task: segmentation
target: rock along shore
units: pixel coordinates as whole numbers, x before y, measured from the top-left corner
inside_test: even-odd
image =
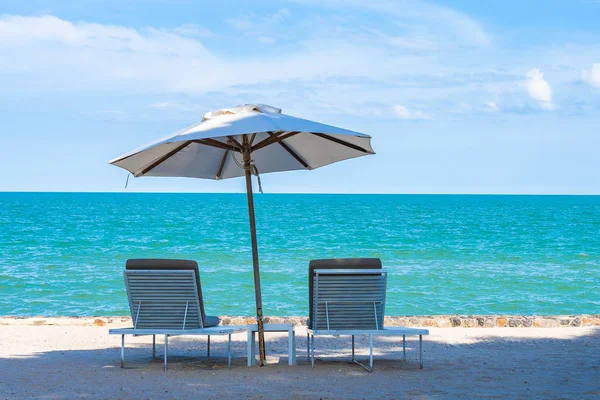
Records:
[[[463,328],[501,328],[508,327],[531,328],[549,328],[595,326],[600,326],[600,314],[593,315],[524,316],[504,315],[447,315],[425,316],[385,316],[385,326],[428,327],[448,328],[452,327]],[[126,316],[38,317],[0,316],[0,325],[34,325],[85,326],[132,325],[131,318]],[[255,317],[233,316],[221,316],[221,325],[245,325],[255,323]],[[306,317],[268,317],[264,319],[264,323],[292,323],[298,326],[306,325]]]

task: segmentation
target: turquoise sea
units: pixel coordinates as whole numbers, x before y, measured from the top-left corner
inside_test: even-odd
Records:
[[[258,194],[255,199],[265,315],[307,315],[307,269],[310,259],[338,257],[380,257],[389,273],[386,315],[463,314],[560,314],[600,313],[600,196],[385,195],[308,195]],[[253,315],[254,305],[250,242],[245,194],[33,193],[0,193],[0,315],[128,315],[128,309],[122,273],[126,259],[139,257],[190,258],[199,262],[207,313],[222,315]]]

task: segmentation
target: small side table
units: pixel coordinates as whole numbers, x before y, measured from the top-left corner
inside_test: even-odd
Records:
[[[265,332],[288,332],[288,361],[289,365],[296,365],[295,333],[293,323],[284,323],[282,324],[264,324],[263,327]],[[254,365],[256,356],[256,341],[255,334],[258,330],[257,324],[248,325],[247,329],[248,336],[247,365],[250,366]]]

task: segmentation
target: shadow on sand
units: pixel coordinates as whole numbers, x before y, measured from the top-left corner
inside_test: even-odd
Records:
[[[425,368],[420,371],[418,361],[418,342],[413,338],[407,340],[407,362],[402,361],[402,342],[389,338],[376,338],[374,372],[369,374],[357,365],[350,363],[350,338],[317,337],[316,346],[317,361],[313,370],[306,358],[306,335],[297,334],[297,366],[287,366],[287,337],[267,337],[268,367],[246,367],[246,336],[236,335],[232,347],[232,370],[227,369],[227,347],[225,342],[212,342],[210,359],[206,357],[206,340],[197,338],[175,337],[169,339],[169,370],[163,373],[162,340],[157,336],[157,359],[152,359],[152,337],[129,338],[126,343],[125,368],[120,368],[120,337],[114,335],[114,346],[89,350],[41,351],[30,354],[0,357],[0,397],[57,399],[70,398],[119,398],[123,399],[186,398],[401,398],[434,399],[456,398],[501,399],[507,398],[584,399],[600,398],[600,329],[565,330],[564,339],[544,337],[544,329],[521,330],[518,335],[508,336],[508,330],[496,329],[471,331],[458,328],[452,330],[432,330],[432,335],[424,340]],[[357,338],[357,356],[365,360],[368,356],[368,338]],[[445,340],[444,333],[465,332],[452,340]]]

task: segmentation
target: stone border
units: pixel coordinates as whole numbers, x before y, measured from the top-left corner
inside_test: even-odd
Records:
[[[525,316],[493,315],[467,315],[413,316],[391,316],[385,317],[385,326],[427,327],[449,328],[453,327],[466,328],[499,328],[508,327],[531,328],[549,328],[593,326],[600,326],[600,314],[595,315]],[[72,317],[38,317],[0,316],[0,325],[47,325],[70,326],[104,326],[108,324],[131,325],[131,318],[126,316]],[[265,317],[264,323],[292,323],[297,326],[306,326],[306,317]],[[255,318],[251,317],[221,316],[221,325],[244,325],[256,323]]]

